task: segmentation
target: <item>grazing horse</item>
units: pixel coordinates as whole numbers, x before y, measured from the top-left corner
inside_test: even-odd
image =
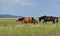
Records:
[[[42,19],[43,21],[43,25],[45,21],[46,25],[47,23],[48,22],[50,21],[54,23],[57,22],[58,22],[58,17],[48,16],[41,16],[43,17],[39,17],[39,23]]]
[[[24,18],[20,18],[16,21],[18,22],[19,21],[22,23],[35,23],[33,24],[38,23],[33,17],[22,17]]]

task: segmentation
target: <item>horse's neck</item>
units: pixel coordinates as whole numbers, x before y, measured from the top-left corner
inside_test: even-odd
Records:
[[[24,18],[21,18],[22,21]]]

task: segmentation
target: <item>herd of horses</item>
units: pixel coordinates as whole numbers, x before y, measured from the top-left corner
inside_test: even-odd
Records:
[[[43,19],[43,24],[47,24],[47,22],[51,22],[50,21],[54,23],[52,24],[57,23],[58,23],[58,17],[50,16],[42,16],[38,18],[38,19],[40,23]],[[38,21],[36,20],[32,17],[25,17],[21,18],[18,18],[17,21],[18,23],[19,21],[24,24],[25,23],[29,23],[38,24]]]

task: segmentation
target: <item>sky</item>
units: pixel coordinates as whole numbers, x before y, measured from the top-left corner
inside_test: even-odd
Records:
[[[60,0],[0,0],[0,14],[10,14],[19,16],[30,17],[37,17],[45,15],[51,16],[55,16],[60,17]]]

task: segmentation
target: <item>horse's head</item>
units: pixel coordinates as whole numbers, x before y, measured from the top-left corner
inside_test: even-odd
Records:
[[[44,16],[40,17],[43,19],[47,17],[46,15]]]
[[[39,22],[41,22],[41,20],[46,18],[48,16],[42,16],[40,17],[39,18]]]
[[[16,22],[19,22],[20,20],[21,19],[17,19]]]

